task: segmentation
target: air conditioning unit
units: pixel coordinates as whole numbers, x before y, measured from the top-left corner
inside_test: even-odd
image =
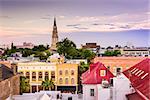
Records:
[[[109,86],[109,82],[107,81],[102,81],[102,87],[104,88],[108,88]]]

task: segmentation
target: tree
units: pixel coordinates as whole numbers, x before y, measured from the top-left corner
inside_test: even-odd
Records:
[[[83,59],[87,59],[89,61],[94,58],[96,54],[93,52],[89,50],[85,49],[80,49],[81,57]]]
[[[116,50],[108,51],[109,50],[105,51],[104,56],[117,56],[121,54],[120,50]]]
[[[31,50],[36,51],[43,51],[47,50],[47,46],[46,48],[44,45],[41,45],[37,46],[33,46],[35,47]]]
[[[84,62],[80,62],[79,71],[80,75],[81,74],[88,70],[89,66],[89,64],[85,64]]]
[[[47,80],[41,82],[43,83],[41,84],[43,88],[43,90],[47,89],[45,90],[49,89],[50,89],[50,90],[54,88],[54,83],[51,78],[51,80],[45,79]]]
[[[69,57],[69,50],[77,49],[76,48],[76,47],[75,43],[67,38],[66,38],[61,41],[57,43],[57,51],[59,54],[63,54],[66,58],[67,54]]]
[[[29,87],[30,87],[29,83],[29,79],[25,78],[27,77],[21,76],[20,79],[20,92],[21,94],[25,92],[29,92]]]

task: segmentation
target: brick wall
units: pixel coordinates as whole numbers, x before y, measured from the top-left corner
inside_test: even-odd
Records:
[[[2,81],[0,81],[0,100],[4,100],[9,97],[10,93],[12,95],[18,95],[20,92],[20,76],[18,75],[16,75],[12,77],[4,80]]]

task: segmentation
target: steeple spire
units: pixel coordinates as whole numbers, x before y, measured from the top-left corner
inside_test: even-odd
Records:
[[[56,26],[56,18],[54,16],[54,26]]]
[[[54,16],[54,22],[52,34],[52,40],[51,44],[52,42],[51,46],[51,50],[56,50],[56,45],[58,41],[58,35],[56,22],[56,18]]]

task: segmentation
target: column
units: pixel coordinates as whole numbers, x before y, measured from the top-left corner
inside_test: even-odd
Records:
[[[30,70],[29,74],[30,73],[29,81],[31,84],[32,78],[32,72]]]
[[[49,80],[51,80],[51,71],[49,71]]]
[[[38,93],[39,88],[38,90],[38,85],[36,85],[36,89]]]
[[[45,78],[45,72],[43,70],[42,75],[42,79],[44,82]]]
[[[57,85],[55,85],[55,91],[57,91]]]
[[[30,85],[30,93],[32,93],[32,85]]]
[[[78,84],[76,87],[76,95],[78,92]]]
[[[38,82],[38,72],[36,70],[36,82]]]
[[[27,76],[25,75],[26,73],[24,70],[23,72],[23,76]]]

